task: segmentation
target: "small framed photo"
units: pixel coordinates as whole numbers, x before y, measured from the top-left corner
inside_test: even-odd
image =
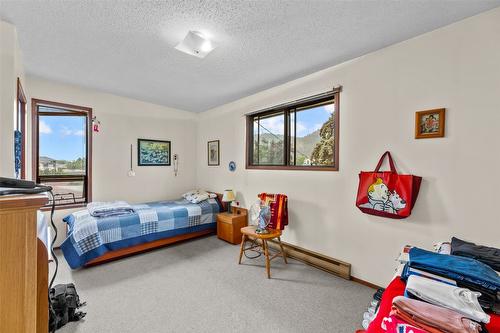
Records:
[[[416,112],[415,123],[415,137],[416,139],[444,137],[445,133],[445,108],[435,109]]]
[[[169,141],[152,140],[144,139],[138,139],[138,145],[137,143],[138,153],[138,166],[171,166],[171,142]]]
[[[219,166],[220,164],[220,154],[219,149],[220,147],[219,140],[215,140],[213,141],[208,141],[207,154],[208,152],[208,166]]]

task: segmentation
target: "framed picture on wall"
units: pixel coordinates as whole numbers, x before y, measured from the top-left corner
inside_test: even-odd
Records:
[[[208,161],[208,166],[219,166],[220,164],[220,153],[219,148],[220,150],[220,144],[219,140],[216,140],[212,141],[208,141],[207,147]]]
[[[445,133],[445,108],[435,109],[416,112],[415,123],[415,139],[431,138],[444,137]]]
[[[154,140],[144,139],[138,139],[138,166],[171,166],[171,142],[169,141]]]

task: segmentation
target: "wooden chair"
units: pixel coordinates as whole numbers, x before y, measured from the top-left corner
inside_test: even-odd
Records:
[[[241,228],[242,238],[239,257],[239,264],[241,264],[243,253],[246,250],[252,249],[257,247],[262,249],[265,256],[266,262],[267,277],[270,278],[270,261],[278,256],[282,256],[284,260],[285,264],[287,264],[286,256],[280,237],[282,233],[281,230],[269,230],[269,233],[265,234],[257,234],[255,231],[257,226],[246,226],[248,227]],[[281,251],[277,253],[270,258],[269,255],[269,247],[266,241],[277,238]],[[261,240],[258,243],[247,248],[245,248],[245,243],[249,238]]]

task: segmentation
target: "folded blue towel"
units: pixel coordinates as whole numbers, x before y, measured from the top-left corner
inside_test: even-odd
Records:
[[[125,215],[134,213],[136,211],[127,202],[121,201],[116,201],[112,202],[93,202],[88,204],[87,208],[91,216],[100,218],[105,217]]]

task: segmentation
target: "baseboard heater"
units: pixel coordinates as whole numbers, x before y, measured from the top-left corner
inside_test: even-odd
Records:
[[[287,256],[298,260],[312,266],[351,281],[351,264],[329,257],[325,255],[302,248],[301,247],[284,242],[282,242]],[[269,246],[275,250],[279,250],[279,244],[275,241],[268,241]]]

